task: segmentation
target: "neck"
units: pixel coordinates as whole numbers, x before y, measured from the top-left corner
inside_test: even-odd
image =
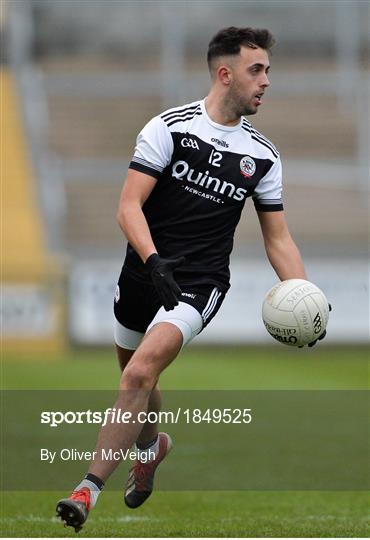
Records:
[[[211,89],[205,101],[205,106],[207,113],[211,120],[219,124],[230,127],[235,126],[239,123],[241,117],[234,112],[231,105],[226,96],[217,95],[213,88]]]

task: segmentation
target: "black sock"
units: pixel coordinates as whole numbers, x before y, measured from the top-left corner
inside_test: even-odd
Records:
[[[140,450],[145,450],[149,448],[156,443],[156,442],[158,438],[158,434],[153,440],[147,443],[136,443],[137,448]]]
[[[90,481],[95,484],[98,488],[100,490],[102,490],[104,486],[104,483],[100,478],[93,474],[89,473],[88,472],[85,476],[85,479]]]

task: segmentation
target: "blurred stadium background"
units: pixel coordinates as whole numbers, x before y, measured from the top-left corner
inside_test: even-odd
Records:
[[[199,99],[207,93],[208,81],[205,54],[210,37],[221,27],[232,25],[269,27],[278,42],[272,56],[271,87],[260,113],[252,119],[254,125],[276,144],[282,154],[285,183],[285,202],[289,226],[304,256],[310,279],[321,286],[334,306],[327,343],[369,341],[368,265],[369,215],[369,3],[365,1],[252,1],[204,2],[3,0],[1,14],[2,213],[2,271],[3,351],[61,351],[72,345],[112,344],[112,296],[126,245],[115,219],[119,195],[138,132],[151,117],[166,108]],[[261,323],[260,308],[264,293],[277,281],[265,258],[255,211],[248,202],[238,230],[232,264],[232,290],[220,316],[195,342],[252,343],[271,342]]]
[[[232,262],[232,288],[219,316],[161,377],[162,389],[231,390],[360,390],[368,387],[369,294],[369,1],[217,1],[1,0],[1,34],[2,356],[5,361],[0,372],[5,389],[30,390],[92,390],[116,388],[118,369],[114,360],[112,328],[112,296],[126,245],[115,219],[118,198],[138,133],[149,118],[166,108],[202,98],[209,88],[205,57],[208,41],[219,28],[230,25],[269,27],[278,41],[272,57],[271,86],[263,106],[253,124],[277,145],[282,154],[285,180],[285,206],[290,227],[305,259],[310,279],[321,286],[334,306],[326,341],[313,349],[292,350],[273,341],[264,330],[260,316],[261,300],[276,279],[266,260],[253,204],[248,202],[238,230]],[[240,492],[158,492],[131,518],[116,493],[106,492],[81,535],[103,537],[204,536],[333,537],[368,537],[368,492],[343,491],[248,491]],[[66,492],[3,492],[1,522],[5,537],[74,536],[53,517],[56,500]],[[15,394],[17,406],[10,419],[3,414],[3,424],[16,442],[16,450],[4,448],[17,461],[30,440],[38,446],[46,441],[37,419],[25,427],[17,419],[30,417],[30,393]],[[9,478],[27,477],[36,460],[32,452],[29,460],[12,468],[10,459],[3,464]],[[209,449],[190,440],[188,449],[179,444],[175,457],[186,453],[190,464]],[[235,347],[196,347],[196,343],[239,344]],[[296,436],[287,424],[286,439]],[[44,402],[42,394],[34,392],[34,399]],[[313,445],[327,445],[328,436]],[[350,462],[342,469],[350,475]],[[359,429],[355,417],[350,424]]]

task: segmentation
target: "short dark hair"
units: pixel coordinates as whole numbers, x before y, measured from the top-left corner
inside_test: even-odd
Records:
[[[241,46],[246,46],[254,49],[258,47],[268,51],[272,48],[275,42],[273,35],[267,29],[243,28],[238,28],[232,26],[220,30],[211,40],[208,47],[207,60],[209,68],[211,69],[212,63],[215,58],[228,55],[238,55],[240,52]]]

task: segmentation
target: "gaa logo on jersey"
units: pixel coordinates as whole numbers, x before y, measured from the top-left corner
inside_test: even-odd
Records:
[[[115,303],[118,303],[120,299],[120,289],[118,284],[116,287],[116,288],[114,300],[115,300]]]
[[[241,159],[240,164],[240,168],[241,172],[244,177],[249,178],[255,173],[256,169],[256,165],[253,159],[249,156],[245,156]]]

